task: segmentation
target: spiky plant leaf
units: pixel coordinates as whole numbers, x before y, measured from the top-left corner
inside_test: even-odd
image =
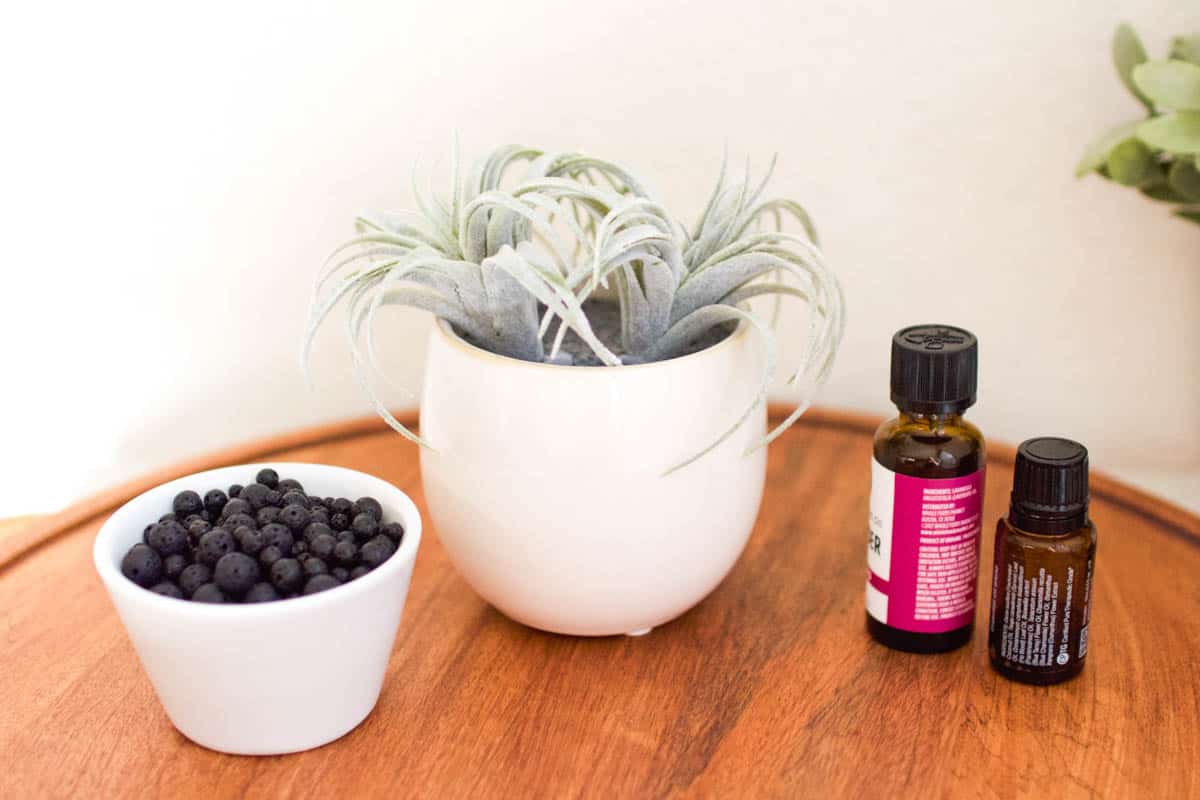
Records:
[[[570,364],[578,355],[560,351],[569,331],[603,364],[642,363],[678,356],[714,326],[733,321],[754,327],[767,347],[767,367],[755,400],[725,433],[679,467],[718,447],[761,405],[776,364],[774,335],[740,304],[762,295],[800,300],[809,307],[808,333],[789,383],[820,384],[827,376],[844,329],[842,289],[816,246],[816,232],[806,211],[791,199],[762,199],[776,161],[757,182],[730,178],[725,164],[692,234],[651,195],[645,183],[616,163],[575,153],[557,153],[514,145],[496,149],[463,176],[455,156],[449,200],[419,189],[415,168],[412,181],[419,211],[413,215],[390,213],[359,217],[354,224],[359,235],[333,250],[319,271],[305,350],[333,307],[344,302],[356,376],[378,412],[413,442],[421,440],[390,416],[377,394],[378,365],[374,318],[383,306],[402,305],[426,310],[444,319],[479,346],[510,357]],[[593,329],[585,306],[607,291],[619,305],[620,323],[615,342],[604,342]],[[756,445],[765,444],[798,416],[804,406]],[[782,231],[786,219],[800,223],[802,235]],[[518,178],[513,189],[503,188],[508,175]],[[553,328],[551,347],[544,343]]]

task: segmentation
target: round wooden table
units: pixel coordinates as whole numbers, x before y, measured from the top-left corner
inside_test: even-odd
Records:
[[[509,621],[478,598],[454,571],[433,528],[422,543],[401,628],[378,707],[358,729],[331,745],[301,754],[266,758],[234,757],[206,751],[175,732],[162,711],[90,563],[91,540],[106,515],[127,498],[170,477],[210,467],[254,460],[317,461],[367,470],[392,481],[423,504],[415,449],[373,419],[336,424],[235,448],[139,480],[79,504],[0,543],[0,797],[223,796],[642,797],[668,796],[1200,797],[1200,518],[1097,474],[1093,479],[1092,512],[1100,536],[1091,649],[1083,676],[1056,687],[1033,687],[1006,681],[988,667],[983,609],[972,645],[950,654],[926,657],[887,650],[864,633],[865,532],[872,419],[818,409],[772,446],[766,492],[757,526],[740,561],[722,585],[690,613],[642,638],[584,639],[545,634]],[[991,446],[981,576],[989,575],[993,522],[1007,507],[1013,450]]]

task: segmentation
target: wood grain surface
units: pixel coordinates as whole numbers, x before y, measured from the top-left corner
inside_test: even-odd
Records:
[[[204,750],[177,734],[163,713],[90,563],[91,540],[106,515],[132,494],[170,477],[213,466],[260,459],[317,461],[371,471],[409,491],[424,511],[415,449],[372,419],[343,423],[235,448],[126,484],[26,529],[0,553],[0,798],[53,797],[744,797],[1200,797],[1200,518],[1099,475],[1093,479],[1093,515],[1100,537],[1089,663],[1079,679],[1054,687],[1028,687],[999,678],[988,666],[982,615],[973,644],[949,655],[921,656],[889,651],[864,633],[863,597],[871,419],[815,410],[772,446],[764,507],[744,555],[722,586],[688,614],[642,638],[583,639],[544,634],[513,623],[483,603],[454,571],[432,527],[422,543],[399,636],[379,704],[362,726],[338,742],[307,753],[269,758],[232,757]],[[992,445],[988,474],[981,576],[990,573],[992,528],[1010,489],[1012,449]]]

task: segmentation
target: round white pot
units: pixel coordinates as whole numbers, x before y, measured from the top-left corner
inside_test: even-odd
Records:
[[[127,502],[104,523],[93,546],[94,563],[169,719],[181,733],[202,746],[227,753],[254,755],[289,753],[312,748],[337,739],[357,726],[376,705],[396,636],[420,540],[422,521],[414,504],[403,492],[379,478],[347,469],[316,464],[284,463],[243,465],[201,472],[163,484]],[[170,510],[172,498],[181,490],[223,488],[235,482],[246,484],[263,466],[271,466],[315,494],[354,498],[371,495],[381,503],[386,519],[400,521],[406,530],[398,551],[375,570],[343,586],[310,596],[251,605],[213,605],[163,597],[140,587],[121,574],[120,563],[127,549],[142,538],[144,525]]]
[[[658,363],[618,367],[570,367],[532,363],[496,355],[465,343],[441,320],[431,333],[419,428],[433,449],[421,449],[424,490],[435,527],[455,566],[481,596],[511,618],[542,630],[577,635],[641,634],[685,612],[715,588],[739,557],[757,517],[765,476],[765,447],[745,456],[746,449],[766,432],[765,405],[717,448],[689,466],[665,476],[664,472],[704,448],[735,423],[756,395],[763,366],[761,347],[745,324],[725,340],[701,352]]]

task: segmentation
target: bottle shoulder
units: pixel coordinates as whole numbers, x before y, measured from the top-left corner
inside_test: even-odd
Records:
[[[874,457],[882,465],[893,471],[918,477],[937,478],[957,477],[970,474],[982,468],[986,461],[986,442],[978,427],[961,417],[932,421],[928,418],[915,418],[902,415],[883,422],[876,431],[873,444]]]
[[[1094,552],[1098,539],[1095,525],[1089,520],[1084,527],[1062,534],[1050,535],[1030,533],[1013,526],[1005,516],[998,520],[996,533],[997,541],[1009,550],[1020,550],[1029,553],[1044,553],[1048,555],[1076,556],[1083,557]]]

